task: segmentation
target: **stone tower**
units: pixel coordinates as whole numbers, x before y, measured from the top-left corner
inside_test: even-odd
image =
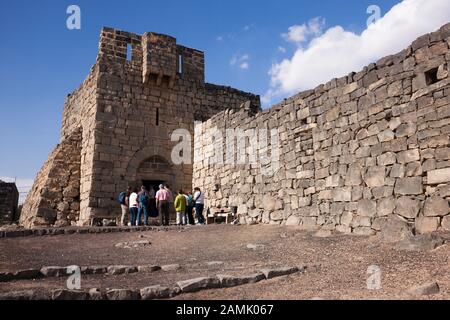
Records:
[[[205,83],[204,70],[204,52],[178,45],[175,38],[151,32],[140,35],[108,28],[102,28],[98,56],[87,78],[80,87],[66,98],[62,122],[60,143],[52,152],[37,176],[23,208],[20,221],[26,227],[49,225],[89,225],[94,218],[105,219],[115,219],[120,213],[120,208],[116,200],[119,192],[123,191],[127,186],[152,185],[165,181],[174,190],[181,188],[190,190],[192,186],[192,163],[177,165],[171,161],[171,151],[178,141],[170,141],[173,130],[185,129],[193,134],[195,120],[204,120],[225,109],[238,109],[246,102],[257,108],[260,104],[258,96],[227,87]]]

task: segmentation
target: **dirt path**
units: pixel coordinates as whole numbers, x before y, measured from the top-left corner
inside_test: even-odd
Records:
[[[176,271],[141,272],[127,275],[102,275],[82,276],[82,288],[140,288],[156,284],[172,286],[178,281],[207,275],[226,274],[245,275],[266,267],[307,265],[311,267],[305,275],[301,273],[228,289],[215,289],[177,296],[176,299],[310,299],[315,297],[329,299],[405,299],[410,297],[404,293],[409,287],[433,280],[438,282],[441,289],[439,294],[426,297],[432,299],[450,299],[450,246],[447,244],[431,252],[406,252],[398,251],[374,238],[337,235],[326,238],[318,238],[309,233],[293,228],[273,226],[237,226],[216,225],[207,227],[200,226],[162,231],[128,233],[86,234],[0,239],[0,272],[47,266],[138,265],[154,265],[180,264],[182,268]],[[65,288],[65,278],[44,278],[46,279],[16,281],[0,283],[0,292],[37,288],[46,289]],[[382,273],[382,289],[374,291],[366,289],[367,268],[372,265],[380,266]],[[115,248],[117,242],[149,240],[152,245],[139,248]],[[248,244],[258,245],[256,249],[247,248]],[[224,262],[221,264],[207,264],[214,261]]]

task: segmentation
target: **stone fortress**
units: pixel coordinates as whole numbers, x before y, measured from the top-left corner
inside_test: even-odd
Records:
[[[190,190],[194,184],[206,191],[207,207],[214,211],[223,208],[236,207],[242,223],[262,223],[296,225],[306,229],[319,228],[363,235],[373,234],[392,225],[414,229],[418,234],[450,229],[450,80],[449,75],[450,47],[450,23],[437,31],[420,37],[400,53],[383,58],[360,71],[329,82],[314,89],[300,93],[267,110],[260,110],[258,96],[227,88],[204,83],[204,58],[202,52],[177,45],[172,37],[149,33],[141,36],[111,29],[103,28],[97,61],[83,85],[66,99],[60,143],[52,153],[39,174],[22,210],[21,223],[28,227],[52,224],[89,224],[93,218],[109,218],[118,216],[117,194],[128,185],[167,183],[174,189],[179,188]],[[279,169],[271,174],[262,174],[263,164],[228,165],[212,163],[208,150],[212,144],[224,143],[196,137],[195,152],[204,156],[193,160],[193,165],[175,165],[171,163],[171,150],[176,143],[169,138],[173,129],[184,128],[194,133],[194,120],[204,121],[196,130],[205,133],[210,129],[277,129],[279,141]],[[132,60],[127,62],[127,44],[132,46]]]

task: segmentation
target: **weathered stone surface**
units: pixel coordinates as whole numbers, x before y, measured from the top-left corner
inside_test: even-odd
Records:
[[[440,223],[439,217],[426,217],[422,216],[418,218],[417,218],[415,222],[415,229],[418,234],[424,234],[433,232],[438,230],[439,225],[439,221]]]
[[[364,199],[358,202],[358,209],[357,214],[360,216],[369,217],[373,217],[376,215],[377,211],[377,206],[376,201]]]
[[[295,225],[300,229],[313,229],[352,231],[357,234],[369,234],[387,224],[385,218],[394,212],[407,218],[412,225],[419,214],[430,218],[431,202],[421,211],[426,199],[435,196],[450,198],[450,192],[443,192],[450,180],[450,169],[448,83],[444,76],[448,71],[449,44],[447,29],[423,37],[398,55],[387,57],[357,73],[333,80],[313,90],[298,94],[263,112],[257,95],[204,83],[204,58],[202,53],[177,45],[175,39],[154,34],[137,35],[112,29],[103,29],[96,66],[80,88],[67,97],[61,133],[61,141],[39,173],[24,208],[23,224],[29,227],[52,225],[86,225],[106,219],[113,224],[120,215],[120,207],[116,200],[119,193],[127,187],[124,172],[133,180],[140,181],[147,176],[149,168],[167,168],[156,175],[174,177],[175,189],[191,189],[193,180],[207,195],[207,207],[211,210],[237,207],[240,223],[250,224]],[[216,165],[212,161],[227,155],[227,148],[213,148],[210,139],[204,139],[212,128],[223,130],[266,128],[278,133],[266,147],[254,141],[246,141],[245,150],[266,156],[256,164]],[[176,172],[172,171],[170,132],[186,125],[201,119],[193,148],[198,155],[191,166],[186,166]],[[130,63],[124,63],[124,43],[132,43],[136,58]],[[186,59],[187,72],[177,74],[177,54]],[[133,101],[138,101],[139,117],[129,110]],[[433,83],[430,68],[438,68],[438,83]],[[410,196],[413,206],[407,209],[402,196]],[[228,139],[218,139],[217,144],[229,145]],[[61,233],[72,234],[73,230],[66,228]],[[439,206],[440,217],[445,216],[444,209]],[[88,232],[103,232],[91,227]],[[119,74],[106,70],[123,70]],[[159,120],[165,125],[156,128]],[[217,154],[210,149],[224,150]],[[399,208],[393,208],[398,198]],[[116,232],[110,227],[105,232]],[[120,247],[133,247],[129,243]],[[27,231],[17,231],[20,236]]]
[[[400,241],[408,237],[412,236],[412,227],[403,219],[396,215],[392,214],[389,215],[385,224],[381,228],[381,232],[379,233],[380,241],[391,243],[395,242]]]
[[[411,177],[413,178],[409,178],[397,179],[397,180],[394,191],[396,195],[415,195],[422,194],[423,192],[422,177]]]
[[[237,286],[250,283],[255,283],[265,279],[265,278],[264,274],[260,273],[256,273],[251,275],[243,276],[219,275],[217,275],[217,277],[220,281],[222,287],[230,287]]]
[[[154,286],[146,287],[147,288],[142,288],[140,291],[140,295],[142,300],[146,300],[163,299],[171,297],[174,293],[173,290],[167,287],[156,285]]]
[[[139,300],[140,298],[140,292],[132,290],[124,289],[111,289],[106,292],[106,296],[108,300]]]
[[[444,241],[439,235],[433,234],[426,234],[422,235],[411,236],[407,237],[401,241],[396,245],[396,249],[404,251],[429,251],[434,249],[442,245]]]
[[[89,291],[89,300],[103,300],[107,297],[105,295],[100,289],[96,288],[91,288]]]
[[[261,244],[247,244],[246,248],[252,250],[260,250],[265,248],[265,245]]]
[[[108,272],[108,268],[105,266],[84,266],[86,267],[81,267],[80,270],[82,274],[104,274]]]
[[[432,281],[420,285],[414,286],[408,289],[407,292],[409,294],[418,296],[439,294],[440,290],[438,283],[434,281]]]
[[[16,279],[36,279],[42,277],[43,275],[40,270],[34,269],[27,269],[25,270],[21,270],[14,273],[13,272],[13,277]]]
[[[370,167],[367,172],[364,176],[364,181],[368,187],[379,187],[384,185],[385,181],[385,167]]]
[[[120,248],[134,248],[145,247],[151,245],[151,242],[148,240],[141,240],[139,241],[125,242],[117,243],[115,246],[115,247]]]
[[[441,226],[443,231],[450,231],[450,215],[448,216],[446,216],[442,218]]]
[[[61,277],[66,276],[68,275],[67,271],[67,267],[50,266],[46,266],[46,267],[41,268],[40,272],[41,272],[43,276],[48,277]]]
[[[122,266],[119,265],[115,266],[108,266],[107,271],[108,273],[112,275],[116,275],[125,274],[134,273],[138,271],[137,267],[131,266]]]
[[[396,200],[396,204],[395,213],[396,213],[401,216],[406,218],[413,219],[417,217],[419,213],[420,209],[420,202],[417,200],[412,199],[407,197],[402,197]]]
[[[449,214],[450,212],[450,207],[448,201],[440,197],[430,197],[425,201],[424,210],[424,215],[430,217],[445,216]]]
[[[292,215],[292,216],[289,217],[286,222],[286,226],[298,226],[300,223],[301,222],[300,217]]]
[[[381,217],[390,215],[390,214],[394,212],[395,206],[395,202],[394,198],[384,198],[377,201],[377,216]]]
[[[295,273],[299,271],[299,268],[297,267],[285,267],[281,268],[277,268],[271,269],[268,268],[260,270],[264,275],[266,279],[269,279],[280,276],[287,275]]]
[[[138,272],[155,272],[161,270],[161,266],[151,265],[145,265],[143,266],[138,266]]]
[[[83,291],[73,290],[62,289],[58,289],[53,291],[52,292],[52,300],[88,300],[89,298],[89,294]]]
[[[178,287],[183,291],[181,292],[192,292],[199,291],[205,289],[217,288],[220,287],[221,283],[219,279],[215,277],[200,277],[202,278],[198,278],[182,281],[177,282]]]
[[[181,269],[181,266],[178,264],[172,264],[168,265],[165,265],[161,266],[161,269],[166,272],[173,271],[177,271]]]
[[[400,164],[405,164],[411,162],[420,160],[420,156],[419,151],[418,149],[413,149],[411,150],[403,151],[398,153],[397,159]]]
[[[27,290],[23,291],[14,291],[2,293],[0,293],[0,301],[5,301],[12,300],[10,301],[21,300],[34,300],[35,294],[36,293],[32,290]]]
[[[445,169],[440,169],[428,171],[427,174],[427,184],[436,184],[450,182],[450,168],[443,168]]]

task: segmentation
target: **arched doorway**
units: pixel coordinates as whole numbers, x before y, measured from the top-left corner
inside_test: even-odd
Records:
[[[156,191],[161,183],[167,185],[174,189],[175,177],[171,167],[170,163],[160,156],[156,155],[148,158],[142,161],[139,165],[137,169],[136,176],[136,183],[147,187],[148,190],[151,186]]]

